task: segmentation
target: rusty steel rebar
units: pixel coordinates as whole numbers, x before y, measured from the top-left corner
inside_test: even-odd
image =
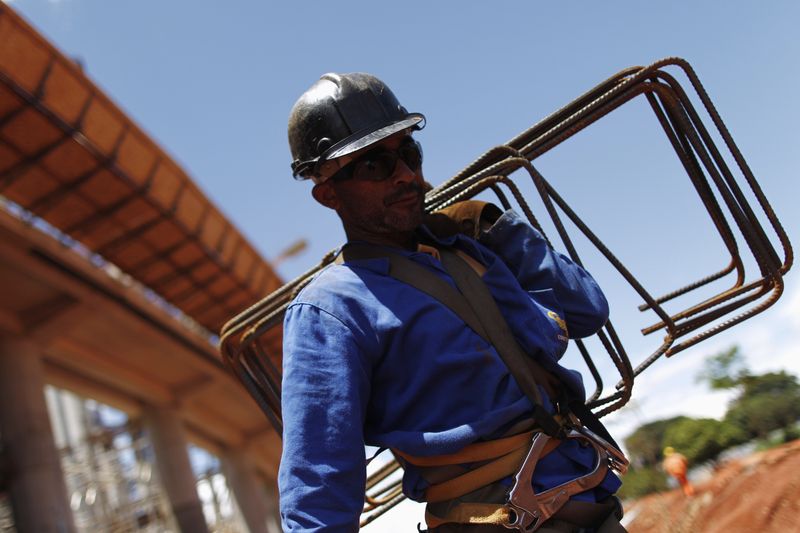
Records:
[[[586,401],[599,417],[620,408],[631,398],[635,377],[664,355],[671,356],[757,314],[776,302],[783,290],[783,277],[793,264],[793,252],[786,233],[690,64],[681,58],[666,58],[646,67],[632,67],[615,74],[501,146],[490,149],[450,179],[426,194],[425,209],[429,212],[491,190],[505,209],[517,206],[528,221],[550,241],[514,179],[529,177],[570,259],[581,265],[579,254],[561,217],[566,217],[591,245],[606,259],[643,300],[638,311],[653,313],[658,320],[640,331],[645,335],[663,331],[664,341],[634,367],[611,321],[596,336],[619,375],[615,389],[603,397],[604,379],[583,340],[574,341],[595,383],[595,390]],[[659,296],[653,296],[598,237],[533,165],[535,159],[639,96],[646,99],[727,252],[721,266],[709,274]],[[316,266],[229,321],[221,332],[220,348],[226,363],[256,400],[277,431],[281,432],[279,348],[268,348],[266,338],[281,325],[283,315],[294,294],[335,257],[332,251]],[[368,477],[362,527],[404,499],[399,480],[392,481],[400,465],[393,460]],[[676,68],[684,74],[738,170],[737,178],[685,90],[665,68]],[[669,314],[662,306],[680,297],[689,298],[698,290],[731,279],[724,288]],[[755,262],[760,276],[748,280],[743,253]],[[755,206],[748,201],[742,182],[756,200]],[[783,260],[770,239],[780,242]],[[765,218],[773,232],[769,234],[759,217]]]

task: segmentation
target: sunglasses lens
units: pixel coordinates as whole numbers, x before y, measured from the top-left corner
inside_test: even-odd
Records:
[[[380,148],[369,152],[358,159],[341,168],[331,179],[339,181],[352,178],[357,180],[376,181],[382,181],[391,177],[395,171],[398,159],[402,159],[409,169],[416,172],[421,168],[422,160],[422,152],[419,143],[411,139],[408,139],[395,150]]]
[[[411,170],[416,171],[421,168],[422,160],[422,152],[421,147],[417,141],[409,140],[403,143],[398,150],[398,155]]]
[[[355,162],[352,175],[357,180],[362,180],[381,181],[387,179],[394,173],[397,157],[393,152],[383,150],[367,154],[362,158]]]

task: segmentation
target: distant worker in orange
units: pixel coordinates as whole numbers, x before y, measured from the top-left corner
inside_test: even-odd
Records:
[[[677,480],[686,496],[694,496],[694,488],[687,479],[688,461],[685,456],[675,451],[673,447],[669,446],[663,450],[664,458],[662,465],[663,469],[671,476]]]

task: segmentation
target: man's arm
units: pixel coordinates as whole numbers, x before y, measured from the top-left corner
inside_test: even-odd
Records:
[[[467,200],[453,205],[428,216],[426,224],[437,236],[444,237],[457,233],[461,233],[476,239],[501,258],[525,289],[532,292],[551,290],[563,309],[570,336],[577,338],[593,334],[604,325],[608,317],[608,304],[598,285],[587,272],[564,255],[554,251],[546,242],[542,235],[512,210],[504,212],[494,205],[483,201]]]
[[[284,531],[357,531],[359,518],[363,505],[365,485],[365,462],[363,432],[364,415],[369,395],[369,369],[350,329],[336,317],[314,306],[294,303],[288,310],[284,323],[282,406],[284,427],[283,450],[279,474],[279,484],[282,520]]]
[[[531,291],[552,290],[562,308],[570,336],[576,338],[592,335],[606,323],[609,314],[608,303],[602,291],[590,274],[566,256],[552,249],[539,232],[513,211],[509,210],[497,218],[486,231],[480,232],[479,241],[500,257],[513,273],[524,289]]]

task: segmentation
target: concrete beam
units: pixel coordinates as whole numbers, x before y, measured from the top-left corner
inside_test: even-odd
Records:
[[[145,375],[127,366],[122,362],[115,361],[105,355],[68,338],[62,336],[54,341],[54,348],[52,358],[60,366],[68,368],[144,401],[157,405],[172,406],[175,400],[169,388],[155,381],[152,376]]]
[[[45,361],[44,369],[46,382],[52,386],[70,391],[80,396],[93,399],[125,412],[130,417],[139,416],[142,410],[142,405],[141,401],[97,381],[89,378],[82,374],[61,366],[51,361]]]
[[[0,308],[0,335],[5,335],[16,336],[22,334],[23,330],[23,324],[18,315],[6,309]]]
[[[179,385],[172,388],[172,392],[175,397],[177,402],[182,406],[190,403],[196,398],[201,397],[208,393],[210,389],[218,383],[214,377],[207,375],[202,375],[197,378]]]
[[[93,314],[97,314],[97,310],[92,309],[67,294],[58,294],[53,298],[19,313],[23,321],[26,332],[42,346],[47,346],[57,338],[67,333],[73,328],[79,326],[81,322],[89,319]]]

